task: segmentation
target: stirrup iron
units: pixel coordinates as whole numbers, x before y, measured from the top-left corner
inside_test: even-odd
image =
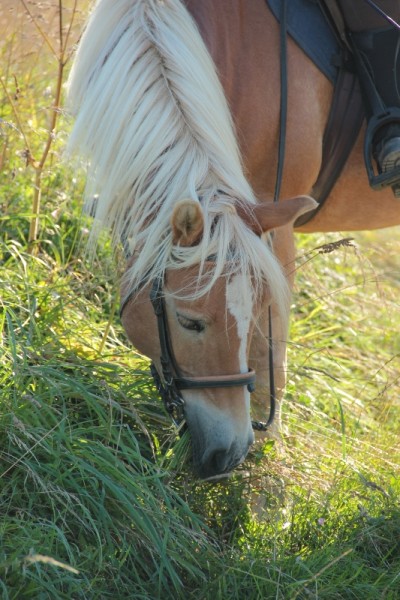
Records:
[[[381,170],[381,166],[377,167],[378,174],[374,169],[373,164],[373,157],[374,140],[379,131],[384,127],[394,124],[400,125],[400,109],[396,108],[391,108],[379,115],[375,115],[370,118],[366,131],[364,143],[364,158],[370,186],[375,190],[380,190],[388,186],[392,186],[395,197],[400,198],[400,163],[392,169],[385,171]]]

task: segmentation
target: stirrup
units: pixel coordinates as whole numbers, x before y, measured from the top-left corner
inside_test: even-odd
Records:
[[[378,165],[379,165],[383,173],[385,173],[393,170],[397,167],[400,167],[400,135],[396,135],[382,140],[380,149],[376,156]]]
[[[384,113],[378,116],[374,116],[369,120],[365,136],[364,149],[364,158],[370,186],[375,190],[380,190],[390,185],[396,198],[400,198],[400,164],[395,164],[393,169],[388,170],[384,170],[385,165],[379,164],[377,174],[375,173],[373,165],[373,155],[374,139],[379,130],[386,125],[395,124],[400,124],[400,109],[396,108],[390,108]]]

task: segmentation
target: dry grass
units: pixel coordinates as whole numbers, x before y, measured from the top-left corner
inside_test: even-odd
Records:
[[[42,53],[46,44],[50,45],[55,51],[59,50],[60,35],[59,20],[59,0],[42,1],[30,0],[2,0],[0,8],[0,52],[12,60],[12,69],[17,72],[26,68],[26,61],[32,60],[36,61],[38,54]],[[71,39],[76,41],[87,13],[88,0],[77,2],[75,23],[73,27]],[[64,22],[63,30],[65,35],[74,10],[75,1],[71,0],[63,0]]]

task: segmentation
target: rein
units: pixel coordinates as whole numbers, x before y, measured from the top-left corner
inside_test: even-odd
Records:
[[[285,156],[287,116],[288,107],[287,102],[288,95],[287,76],[287,0],[282,0],[281,4],[280,25],[280,113],[279,132],[278,161],[273,202],[278,203],[281,189]],[[275,416],[276,406],[276,391],[274,375],[273,348],[272,323],[271,305],[268,308],[268,323],[269,357],[268,361],[269,365],[270,393],[270,410],[267,422],[253,421],[252,423],[253,429],[260,431],[267,431],[269,427],[273,422]],[[271,245],[273,241],[273,231],[270,235]]]

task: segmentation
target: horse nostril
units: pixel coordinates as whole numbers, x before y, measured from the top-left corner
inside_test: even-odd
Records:
[[[234,445],[232,447],[224,448],[210,449],[205,452],[200,463],[198,463],[197,468],[199,476],[203,479],[212,479],[217,478],[220,476],[229,475],[234,468],[243,462],[247,453],[248,448],[241,453],[238,450]]]
[[[232,458],[230,454],[230,448],[225,449],[221,448],[215,449],[216,448],[206,450],[199,465],[199,475],[204,479],[220,475],[228,471],[237,464]]]
[[[217,475],[225,472],[229,470],[230,462],[229,455],[229,451],[221,450],[217,450],[211,455],[209,463],[209,468],[213,473]]]

